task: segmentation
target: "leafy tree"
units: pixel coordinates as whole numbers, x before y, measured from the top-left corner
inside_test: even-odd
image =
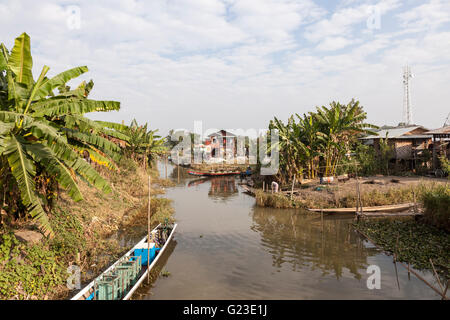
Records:
[[[45,65],[36,81],[32,74],[32,60],[29,35],[24,33],[15,39],[14,46],[10,53],[2,43],[0,49],[0,143],[1,185],[17,189],[22,203],[30,215],[38,221],[44,233],[51,236],[53,235],[47,214],[42,205],[43,198],[36,189],[36,180],[41,172],[45,173],[68,191],[69,195],[76,201],[82,200],[82,196],[76,181],[77,175],[105,192],[111,192],[109,184],[80,155],[79,148],[88,148],[97,155],[114,157],[114,152],[120,151],[116,145],[104,137],[107,133],[100,125],[84,117],[86,112],[119,110],[120,102],[91,100],[86,98],[94,83],[83,83],[74,90],[67,89],[66,82],[88,71],[87,67],[77,67],[63,72],[51,78],[46,76],[50,68]],[[53,93],[59,87],[59,94]],[[2,191],[6,193],[12,189]]]
[[[280,158],[280,170],[278,177],[282,183],[296,174],[298,178],[306,167],[309,178],[315,178],[319,172],[326,176],[335,175],[338,166],[343,162],[360,135],[367,133],[374,133],[369,129],[376,128],[376,126],[365,123],[366,115],[359,103],[353,100],[345,106],[337,102],[332,102],[329,107],[317,107],[316,112],[310,112],[301,116],[296,114],[297,121],[292,115],[288,120],[287,124],[276,118],[269,123],[269,129],[277,129],[279,133],[279,141],[278,145]],[[271,148],[276,147],[272,144]]]

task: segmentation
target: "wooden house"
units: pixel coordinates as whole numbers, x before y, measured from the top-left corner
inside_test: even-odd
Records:
[[[393,150],[391,160],[395,160],[396,163],[401,162],[407,164],[411,169],[415,169],[415,162],[425,151],[430,149],[432,144],[432,135],[428,134],[428,129],[418,125],[413,125],[409,126],[384,127],[377,131],[376,134],[361,138],[367,144],[372,145],[378,154],[380,151],[380,140],[387,138],[388,144]]]

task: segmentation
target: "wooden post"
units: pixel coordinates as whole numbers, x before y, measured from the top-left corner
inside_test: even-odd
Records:
[[[147,281],[149,284],[150,280],[150,274],[149,270],[150,262],[150,245],[151,225],[151,177],[149,173],[148,178],[148,236],[147,241],[148,245],[147,264]]]
[[[324,226],[323,221],[323,209],[321,209],[321,232],[323,233]]]
[[[444,289],[441,283],[438,275],[436,271],[433,263],[431,257],[429,260],[431,264],[434,274],[437,280],[438,284],[442,291],[443,293],[444,291]]]
[[[446,294],[449,286],[450,280],[448,280],[444,291],[443,294],[443,299],[442,297],[443,300],[446,299]]]
[[[177,173],[178,173],[177,175],[178,179],[178,183],[180,183],[180,173],[179,166],[180,168],[179,159],[179,154],[177,154]]]
[[[291,190],[291,194],[290,198],[292,201],[293,196],[293,192],[296,178],[296,175],[294,174],[292,185]]]
[[[165,179],[169,178],[168,177],[167,174],[167,165],[168,159],[166,155],[165,160]]]
[[[263,189],[262,187],[264,193],[265,189],[265,181],[263,181]]]

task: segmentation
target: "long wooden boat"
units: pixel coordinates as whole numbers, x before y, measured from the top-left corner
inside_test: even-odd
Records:
[[[411,208],[415,206],[415,204],[413,203],[405,203],[403,204],[388,205],[378,206],[374,206],[362,207],[362,211],[365,212],[396,212],[406,210]],[[334,213],[355,213],[356,211],[356,207],[352,207],[348,208],[336,208],[314,209],[311,208],[307,210],[315,212]]]
[[[188,174],[192,175],[201,176],[217,176],[234,175],[238,175],[242,172],[236,171],[227,171],[209,172],[204,172],[198,171],[190,170],[189,169]]]
[[[76,294],[71,300],[129,300],[135,291],[144,280],[155,265],[166,249],[168,244],[173,237],[177,224],[168,224],[166,225],[160,224],[151,232],[150,247],[150,251],[148,250],[149,246],[146,236],[142,239],[122,257],[108,268],[104,272]],[[150,264],[148,267],[148,257],[150,257]]]

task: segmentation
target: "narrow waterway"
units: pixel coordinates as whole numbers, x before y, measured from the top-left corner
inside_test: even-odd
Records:
[[[407,271],[399,265],[395,266],[391,257],[387,256],[364,240],[350,227],[352,217],[326,216],[322,225],[320,216],[296,210],[261,208],[254,205],[255,199],[243,193],[238,183],[239,177],[221,177],[206,179],[189,176],[185,169],[168,166],[168,176],[177,183],[177,187],[169,188],[165,196],[173,200],[178,227],[173,241],[159,263],[158,268],[167,271],[168,277],[158,276],[151,286],[142,286],[133,299],[438,299],[438,295],[412,274],[409,280]],[[381,271],[381,289],[367,289],[368,274],[366,269],[371,265],[377,265]],[[165,175],[164,164],[159,163],[161,176]],[[425,274],[426,279],[431,279],[430,274]]]

